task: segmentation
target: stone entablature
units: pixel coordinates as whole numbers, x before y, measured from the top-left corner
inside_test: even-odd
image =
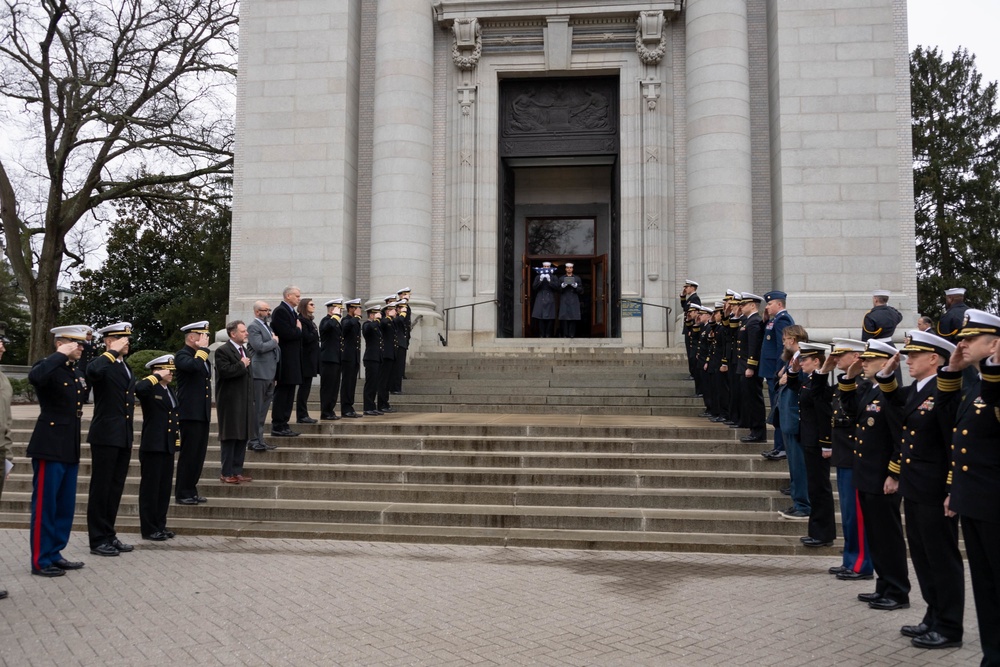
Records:
[[[578,16],[611,15],[629,13],[633,15],[646,11],[660,11],[669,17],[680,13],[684,4],[683,0],[672,0],[657,2],[637,2],[633,0],[602,0],[597,3],[580,0],[568,2],[560,0],[439,0],[433,4],[436,19],[440,22],[473,17],[481,19],[496,18],[503,19],[552,16]]]

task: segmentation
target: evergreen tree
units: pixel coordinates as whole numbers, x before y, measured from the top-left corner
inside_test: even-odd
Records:
[[[78,295],[61,311],[60,320],[64,323],[77,322],[100,326],[120,321],[133,323],[132,350],[158,349],[177,350],[184,344],[179,327],[193,321],[208,319],[212,330],[222,329],[228,309],[231,211],[226,207],[207,205],[197,197],[185,198],[182,191],[174,190],[175,200],[163,199],[148,202],[129,200],[118,205],[118,219],[111,228],[107,246],[108,259],[100,269],[83,271],[73,286]]]
[[[952,287],[965,287],[970,305],[996,312],[1000,306],[1000,167],[1000,114],[997,110],[997,82],[983,84],[972,54],[959,48],[948,61],[937,49],[918,47],[911,55],[911,89],[918,283],[918,299],[921,312],[935,316],[943,312],[943,290]]]

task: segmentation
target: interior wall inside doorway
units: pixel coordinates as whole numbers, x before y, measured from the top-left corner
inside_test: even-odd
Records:
[[[576,166],[542,167],[519,167],[513,169],[515,181],[515,249],[514,258],[515,294],[524,295],[527,291],[521,281],[521,261],[526,249],[526,219],[542,217],[595,217],[595,255],[610,253],[610,208],[612,200],[611,180],[613,176],[613,167],[606,165]],[[520,297],[514,312],[514,336],[519,336],[523,328]],[[618,269],[609,266],[609,271]]]

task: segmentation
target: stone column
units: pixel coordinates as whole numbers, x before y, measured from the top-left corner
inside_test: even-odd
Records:
[[[432,226],[433,48],[433,27],[431,7],[427,0],[378,0],[373,117],[373,137],[370,295],[361,296],[377,298],[405,287],[412,287],[414,310],[435,310],[431,298]]]
[[[727,287],[739,290],[753,290],[753,233],[752,222],[749,54],[746,0],[688,0],[685,10],[686,28],[688,227],[688,277],[701,283],[700,292],[713,298],[722,294]]]

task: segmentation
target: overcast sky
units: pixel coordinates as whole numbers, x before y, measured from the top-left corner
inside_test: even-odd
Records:
[[[997,25],[1000,20],[1000,0],[908,0],[909,45],[911,51],[918,45],[926,47],[937,46],[949,57],[960,45],[976,56],[977,69],[983,76],[984,82],[1000,80],[1000,41],[997,34]]]

